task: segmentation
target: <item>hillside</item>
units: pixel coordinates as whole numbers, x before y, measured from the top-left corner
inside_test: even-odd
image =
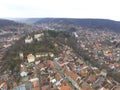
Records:
[[[22,23],[31,24],[32,24],[38,21],[39,20],[41,19],[39,18],[9,18],[9,20],[11,20]]]
[[[11,31],[15,33],[16,32],[19,30],[19,34],[22,33],[22,35],[24,31],[24,33],[29,32],[27,33],[38,30],[40,28],[38,28],[34,25],[30,25],[26,23],[20,22],[14,19],[15,20],[1,19],[0,20],[0,31]]]
[[[8,26],[22,26],[23,24],[15,22],[15,21],[3,19],[0,19],[0,28],[2,28]]]
[[[89,28],[98,29],[102,29],[111,30],[116,32],[120,32],[120,22],[111,20],[103,19],[79,19],[65,18],[45,18],[41,19],[34,23],[37,24],[56,24],[67,25],[71,25],[80,26],[84,28]]]
[[[16,66],[19,64],[20,64],[19,52],[23,51],[21,52],[23,52],[25,56],[24,59],[26,59],[26,56],[31,53],[35,55],[35,54],[42,53],[52,52],[53,53],[56,55],[57,55],[61,52],[63,51],[59,48],[62,48],[63,46],[59,47],[55,47],[54,43],[55,44],[56,43],[61,45],[62,44],[64,45],[65,44],[65,40],[66,37],[68,40],[68,42],[66,42],[67,43],[69,44],[70,43],[76,42],[72,40],[74,39],[74,38],[70,36],[67,32],[64,32],[60,31],[62,32],[48,31],[44,31],[43,34],[44,32],[44,36],[42,36],[40,41],[37,41],[35,38],[34,41],[32,43],[28,44],[28,43],[26,44],[24,40],[28,37],[26,36],[22,37],[20,40],[16,41],[16,43],[11,46],[5,54],[2,59],[3,61],[7,61],[5,65],[4,64],[4,69],[3,67],[0,71],[3,69],[3,70],[7,68],[12,69],[10,70],[14,70],[15,66],[16,68],[20,68]],[[34,38],[35,33],[32,33],[31,32],[30,37]],[[36,32],[39,33],[41,32]],[[51,57],[46,57],[49,58]],[[43,59],[45,58],[40,58]]]
[[[35,23],[41,19],[39,18],[31,18],[22,20],[24,22],[30,24]]]
[[[14,32],[18,30],[19,27],[20,29],[19,30],[23,29],[20,27],[25,27],[26,25],[27,24],[20,23],[10,20],[4,19],[0,19],[0,30],[3,31],[13,31]]]

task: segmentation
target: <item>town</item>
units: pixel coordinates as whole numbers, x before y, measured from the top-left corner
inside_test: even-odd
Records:
[[[0,65],[0,90],[120,90],[120,11],[120,0],[1,0],[0,3]]]
[[[41,31],[32,35],[28,35],[22,40],[24,40],[24,44],[29,47],[31,46],[28,45],[33,44],[33,48],[30,48],[33,51],[26,51],[27,52],[26,54],[24,49],[28,50],[26,49],[28,48],[24,48],[19,51],[20,52],[16,51],[18,54],[17,60],[19,60],[20,64],[17,64],[19,68],[19,72],[15,73],[15,70],[12,71],[8,69],[4,71],[3,75],[0,76],[0,86],[1,90],[119,90],[120,88],[119,80],[120,64],[120,35],[114,32],[110,31],[103,31],[97,30],[99,31],[82,30],[81,27],[78,31],[74,32],[71,33],[71,36],[75,39],[76,43],[74,42],[68,42],[73,39],[71,38],[59,38],[56,36],[59,31],[53,31],[55,30],[50,31],[46,31],[47,33],[46,35],[44,31]],[[42,41],[46,42],[50,42],[49,45],[52,42],[53,45],[44,46],[45,48],[49,50],[44,50],[37,48],[36,44],[39,43],[43,43]],[[50,33],[52,35],[53,32],[53,37],[48,37]],[[45,39],[45,37],[47,37],[50,39]],[[36,48],[39,50],[34,50],[34,48]],[[57,39],[53,40],[53,38],[54,37]],[[38,44],[42,46],[44,45],[42,44]],[[111,76],[111,75],[115,75],[116,73],[116,76]],[[54,35],[55,33],[56,32],[56,35]]]

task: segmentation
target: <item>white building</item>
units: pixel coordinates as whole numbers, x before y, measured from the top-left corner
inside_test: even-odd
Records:
[[[25,39],[25,43],[32,43],[33,42],[33,38],[29,36]]]
[[[28,62],[30,63],[35,61],[35,56],[31,54],[28,54],[27,57]]]
[[[34,35],[34,39],[38,40],[39,41],[40,41],[42,36],[44,36],[44,33],[39,33],[41,34],[36,34]]]

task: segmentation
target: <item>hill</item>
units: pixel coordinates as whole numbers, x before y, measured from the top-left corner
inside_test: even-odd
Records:
[[[0,19],[0,28],[3,28],[7,26],[22,26],[23,24],[15,22],[15,21],[3,19]]]
[[[28,19],[24,19],[23,23],[24,22],[30,24],[36,23],[38,21],[42,19],[38,18],[30,18]]]
[[[11,31],[15,33],[16,32],[19,30],[18,34],[19,33],[20,34],[21,32],[21,34],[25,33],[29,32],[27,33],[38,30],[38,28],[34,25],[30,25],[26,23],[20,22],[17,20],[13,19],[9,20],[11,19],[7,20],[9,19],[0,19],[0,31],[4,31],[2,32],[6,31],[10,31],[11,33]],[[17,19],[17,18],[16,17],[16,19]],[[25,19],[24,18],[24,20],[25,20]]]
[[[7,19],[11,20],[21,23],[32,24],[38,21],[39,20],[41,19],[39,18],[9,18]]]
[[[0,71],[1,73],[1,71],[6,69],[7,68],[11,70],[13,70],[16,68],[14,67],[19,68],[18,66],[21,62],[20,58],[19,57],[19,53],[22,51],[24,54],[24,58],[26,61],[26,56],[31,53],[35,55],[37,55],[39,53],[47,53],[51,52],[55,54],[56,55],[57,55],[62,52],[64,51],[60,49],[64,46],[61,46],[66,44],[64,43],[72,43],[74,42],[75,44],[75,41],[72,40],[75,39],[66,32],[60,31],[61,32],[57,31],[59,32],[51,31],[44,31],[43,34],[45,35],[41,36],[41,40],[39,41],[37,41],[34,37],[35,34],[41,33],[41,31],[39,32],[34,33],[34,32],[29,35],[32,39],[33,37],[33,42],[31,43],[25,43],[25,40],[28,36],[27,35],[23,37],[17,41],[9,48],[3,57],[2,60],[6,62],[4,66]],[[54,43],[55,44],[56,42],[59,46],[60,43],[60,47],[55,47]],[[41,57],[41,60],[44,59],[46,58],[44,56],[42,59]],[[65,38],[68,39],[67,42],[65,40]],[[46,57],[47,58],[52,59],[49,57],[50,56]]]
[[[20,23],[19,22],[16,22],[11,20],[7,20],[7,19],[0,19],[0,31],[13,31],[13,32],[18,30],[18,28],[20,28],[26,26],[26,24]],[[21,30],[19,29],[19,30]]]
[[[98,29],[102,29],[111,30],[116,32],[120,32],[120,22],[106,19],[80,19],[66,18],[42,18],[44,19],[40,19],[35,22],[35,24],[56,24],[67,25],[71,25],[80,26],[84,28],[89,28]]]

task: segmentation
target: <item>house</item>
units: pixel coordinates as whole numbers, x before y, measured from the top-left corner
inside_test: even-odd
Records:
[[[58,64],[60,64],[58,65],[62,67],[69,64],[69,61],[66,60],[62,58],[59,58],[57,61]]]
[[[77,32],[74,32],[74,35],[77,39],[78,37],[78,36]]]
[[[79,58],[76,62],[80,65],[83,65],[85,63],[81,60]]]
[[[62,85],[58,88],[60,88],[60,90],[72,90],[72,87],[65,81],[63,81]]]
[[[34,39],[35,39],[39,40],[43,35],[44,37],[44,33],[38,33],[40,34],[36,34],[34,35]]]
[[[28,72],[27,73],[27,69],[25,65],[21,64],[21,68],[19,69],[21,69],[20,74],[21,77],[27,76]]]
[[[100,74],[100,70],[96,67],[91,67],[91,68],[96,75],[99,75]]]
[[[43,57],[47,57],[48,55],[48,53],[38,53],[34,56],[37,58]]]
[[[39,78],[33,78],[29,80],[32,84],[32,88],[34,89],[31,90],[40,90],[39,87]]]
[[[7,90],[7,84],[8,83],[4,82],[0,85],[0,89],[3,90],[1,89],[6,90]]]
[[[40,37],[44,36],[44,33],[38,33],[40,34],[35,34],[34,36],[34,40],[35,38],[37,41],[41,41],[43,39]]]
[[[63,67],[63,66],[68,64],[70,62],[62,62],[64,63],[59,63],[59,66]]]
[[[28,54],[27,57],[28,62],[30,63],[35,61],[35,56],[32,54]]]
[[[82,69],[81,71],[80,69],[80,74],[81,76],[85,76],[89,74],[87,73],[89,73],[87,69]]]
[[[51,77],[50,82],[52,83],[56,83],[58,81],[54,78],[52,79]]]
[[[96,80],[96,75],[92,74],[90,74],[87,81],[88,82],[93,84]]]
[[[73,85],[78,89],[80,88],[77,82],[77,81],[80,77],[75,73],[74,72],[69,70],[66,68],[63,70],[65,74],[65,76],[72,84]]]
[[[83,82],[81,86],[81,90],[94,90],[88,83],[84,82]]]
[[[49,56],[53,58],[54,57],[54,53],[50,52],[49,51]]]
[[[40,88],[39,83],[39,79],[38,78],[34,78],[29,80],[32,84],[33,88],[32,86],[32,90],[40,90],[39,86]],[[42,82],[42,88],[41,86],[42,90],[48,90],[49,86],[49,83],[45,81],[46,82]],[[50,90],[52,90],[51,88]],[[31,89],[30,88],[30,90],[31,90]]]
[[[19,55],[20,59],[23,59],[24,57],[24,56],[23,52],[20,52]]]
[[[107,88],[103,87],[98,90],[110,90]]]
[[[41,72],[43,69],[44,71],[46,67],[45,64],[41,63],[39,65]]]
[[[107,70],[103,69],[102,68],[100,75],[104,76],[105,78],[107,75]]]
[[[64,85],[60,87],[60,90],[72,90],[72,88],[68,85]]]
[[[50,60],[47,60],[47,66],[52,69],[56,68],[54,66],[54,62]]]
[[[95,82],[93,85],[94,89],[95,88],[101,87],[104,81],[105,81],[105,77],[104,76],[100,76]]]
[[[2,46],[5,48],[8,48],[12,45],[10,44],[6,44]]]
[[[62,78],[58,72],[57,74],[56,72],[55,77],[57,80],[57,81],[61,81],[62,79]]]
[[[33,42],[33,38],[31,36],[28,36],[27,38],[26,36],[25,43],[32,43]]]

